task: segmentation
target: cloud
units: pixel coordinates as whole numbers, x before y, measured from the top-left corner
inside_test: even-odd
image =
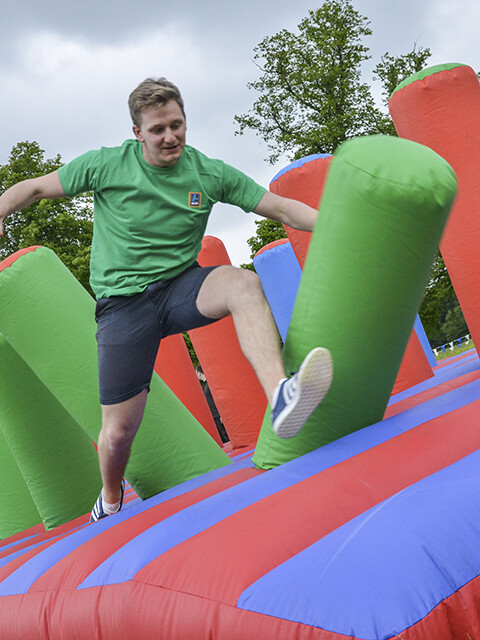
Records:
[[[480,68],[480,51],[478,47],[478,26],[480,22],[480,4],[466,0],[437,0],[432,6],[427,18],[428,24],[432,34],[432,50],[435,56],[435,64],[458,62],[468,64],[478,72]]]
[[[49,139],[49,146],[55,145],[58,151],[67,150],[70,158],[93,145],[117,143],[122,135],[129,135],[130,124],[126,105],[128,94],[141,80],[150,75],[165,75],[175,78],[179,83],[188,76],[198,79],[205,61],[201,49],[185,37],[179,38],[174,27],[149,34],[148,38],[112,45],[92,44],[80,38],[73,40],[52,32],[42,32],[26,37],[18,43],[19,53],[14,73],[2,68],[4,95],[15,96],[14,100],[2,102],[1,110],[5,119],[13,124],[10,134],[15,141],[28,137]]]

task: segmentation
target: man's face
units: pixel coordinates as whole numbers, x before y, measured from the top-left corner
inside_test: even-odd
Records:
[[[149,107],[142,112],[140,127],[133,125],[133,131],[136,137],[143,145],[143,155],[146,162],[154,166],[165,167],[174,165],[180,157],[185,146],[186,132],[186,119],[177,101],[171,100],[161,107]]]

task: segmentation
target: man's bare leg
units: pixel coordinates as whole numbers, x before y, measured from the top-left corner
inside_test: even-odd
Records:
[[[221,318],[231,314],[233,319],[241,349],[253,368],[266,395],[271,404],[274,392],[280,380],[286,377],[280,348],[280,343],[275,323],[258,276],[251,271],[230,266],[221,266],[210,273],[205,280],[197,298],[197,307],[202,314],[211,318]]]
[[[120,500],[120,488],[129,457],[132,443],[142,420],[147,398],[147,390],[144,390],[129,400],[113,405],[102,405],[102,427],[98,441],[98,453],[103,485],[103,498],[106,503],[114,504]]]
[[[223,266],[211,272],[204,281],[197,298],[197,308],[208,317],[218,318],[231,314],[234,322],[242,351],[253,367],[262,386],[272,409],[271,414],[273,431],[282,438],[294,437],[301,429],[311,414],[321,402],[330,388],[333,372],[333,367],[330,352],[326,349],[318,347],[308,353],[297,372],[290,378],[286,376],[280,349],[279,338],[269,306],[265,298],[259,278],[253,272],[228,266]]]

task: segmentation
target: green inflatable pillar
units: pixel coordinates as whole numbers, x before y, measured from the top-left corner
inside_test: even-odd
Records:
[[[0,334],[0,427],[25,481],[27,488],[46,529],[51,529],[84,514],[90,510],[98,495],[98,487],[101,482],[97,454],[92,441],[71,416],[46,388],[5,339]],[[9,513],[5,508],[0,517],[8,519]],[[18,508],[24,508],[19,497]]]
[[[95,302],[51,250],[44,247],[36,247],[0,263],[0,331],[19,355],[56,399],[85,431],[92,440],[97,441],[101,423],[101,413],[98,396],[97,360],[94,313]],[[126,476],[140,497],[144,499],[191,478],[230,463],[229,458],[155,373],[144,418],[133,446]]]
[[[299,456],[345,435],[381,420],[391,393],[456,190],[456,176],[446,161],[427,147],[402,139],[384,136],[370,136],[348,141],[338,149],[331,164],[284,348],[286,371],[296,370],[306,354],[317,345],[331,349],[334,365],[334,378],[330,391],[299,434],[290,440],[282,440],[273,434],[268,408],[253,459],[257,466],[268,469]]]
[[[41,517],[34,503],[24,478],[5,438],[0,427],[0,539],[6,538],[40,523]]]

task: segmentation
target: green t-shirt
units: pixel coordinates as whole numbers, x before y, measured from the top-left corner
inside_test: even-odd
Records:
[[[248,212],[256,207],[266,190],[241,172],[219,160],[211,159],[188,145],[175,165],[161,168],[150,165],[143,158],[141,143],[132,139],[115,148],[103,148],[85,153],[59,169],[60,180],[66,195],[73,196],[86,191],[94,191],[94,229],[90,270],[90,283],[97,298],[139,293],[152,281],[175,277],[196,261],[208,219],[213,205],[217,202],[233,204]]]

